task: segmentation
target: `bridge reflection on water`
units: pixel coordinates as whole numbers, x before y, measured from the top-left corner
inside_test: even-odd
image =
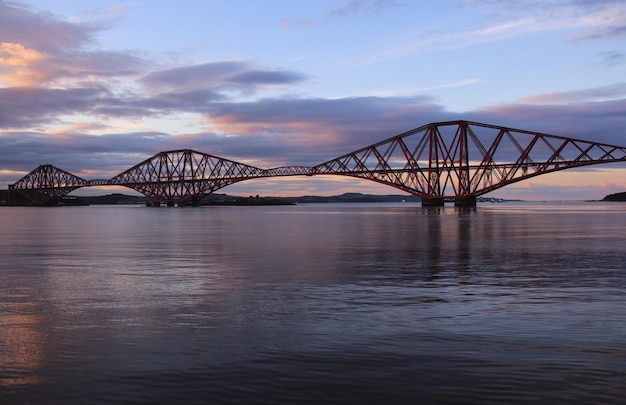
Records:
[[[340,175],[375,181],[421,197],[423,206],[443,206],[445,200],[454,200],[456,206],[475,206],[477,197],[510,184],[543,174],[571,168],[596,164],[626,161],[626,147],[605,144],[474,122],[460,120],[427,124],[315,166],[289,166],[264,169],[212,155],[188,149],[161,152],[110,179],[87,180],[51,165],[40,166],[9,187],[9,195],[20,192],[32,205],[52,205],[71,192],[82,187],[117,185],[128,187],[145,195],[152,206],[169,205],[198,205],[203,197],[234,183],[259,178],[290,176]]]

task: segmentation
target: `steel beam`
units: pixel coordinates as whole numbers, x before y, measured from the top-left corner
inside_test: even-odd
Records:
[[[203,197],[231,184],[249,179],[284,176],[342,175],[375,181],[421,197],[423,206],[443,206],[445,200],[454,200],[456,206],[475,206],[477,197],[510,184],[543,174],[571,168],[603,163],[626,162],[626,148],[618,146],[461,120],[427,124],[315,166],[288,166],[265,169],[187,149],[161,152],[112,178],[88,181],[50,165],[40,166],[11,186],[11,191],[23,193],[33,204],[43,205],[59,200],[72,191],[82,187],[108,185],[122,185],[138,191],[145,195],[153,206],[168,205],[197,205]]]

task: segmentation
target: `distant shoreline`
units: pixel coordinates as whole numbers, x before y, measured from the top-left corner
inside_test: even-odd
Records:
[[[358,193],[345,193],[337,196],[301,196],[297,197],[251,196],[246,197],[223,194],[211,194],[204,197],[198,204],[204,206],[255,206],[292,205],[302,203],[399,203],[405,202],[410,203],[420,203],[422,198],[412,195],[398,195],[394,194],[384,195],[378,195]],[[118,193],[97,196],[65,196],[58,205],[65,206],[112,205],[136,205],[148,203],[148,198],[142,195],[130,195]],[[608,195],[599,200],[584,200],[588,202],[626,202],[626,192],[621,192]],[[20,201],[7,205],[5,195],[7,190],[0,190],[0,202],[0,206],[27,206],[31,205],[24,201]],[[494,197],[482,197],[476,197],[479,202],[501,202],[524,201],[517,199],[505,199]]]
[[[226,194],[211,194],[202,199],[199,205],[216,206],[214,205],[235,206],[283,205],[292,205],[300,203],[324,203],[343,202],[347,203],[360,202],[421,202],[420,198],[416,196],[406,195],[375,195],[356,193],[345,193],[345,194],[334,196],[311,196],[289,197],[261,196],[258,195],[245,197],[239,196],[233,196]],[[93,197],[79,196],[73,197],[90,205],[109,204],[140,204],[145,203],[149,200],[143,196],[133,196],[121,194],[109,194],[111,195]]]

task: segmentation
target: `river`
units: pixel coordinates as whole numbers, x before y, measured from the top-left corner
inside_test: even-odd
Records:
[[[476,209],[422,208],[417,204],[303,204],[291,206],[150,208],[141,206],[39,207],[0,207],[0,403],[197,403],[338,404],[367,403],[499,404],[506,403],[599,404],[620,403],[626,396],[626,203],[535,203],[507,202],[498,204],[481,203]]]

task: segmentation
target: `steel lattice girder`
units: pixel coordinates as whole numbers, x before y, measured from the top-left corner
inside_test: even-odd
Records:
[[[200,198],[230,184],[256,177],[262,177],[264,170],[256,167],[187,149],[159,153],[111,179],[111,183],[126,186],[140,192],[156,202],[181,202],[195,198]]]
[[[137,190],[154,202],[182,202],[192,199],[198,200],[202,197],[228,185],[253,178],[304,175],[342,175],[366,179],[389,185],[424,198],[469,198],[478,196],[515,182],[542,174],[570,168],[596,164],[626,161],[626,148],[617,146],[467,121],[451,121],[425,125],[312,167],[302,166],[288,166],[264,169],[188,149],[161,152],[108,180],[102,179],[88,181],[50,165],[40,166],[13,185],[11,189],[24,191],[35,204],[59,198],[80,187],[102,185],[121,185]]]
[[[545,134],[465,121],[453,121],[426,125],[339,157],[314,167],[314,174],[336,174],[356,177],[377,181],[426,198],[463,198],[481,195],[508,184],[549,172],[594,164],[626,161],[626,148],[622,147]]]
[[[11,190],[15,190],[20,192],[28,198],[33,204],[43,204],[51,200],[56,200],[60,199],[71,192],[81,187],[88,185],[88,181],[83,179],[68,172],[48,164],[49,165],[42,165],[25,176],[11,186]]]

